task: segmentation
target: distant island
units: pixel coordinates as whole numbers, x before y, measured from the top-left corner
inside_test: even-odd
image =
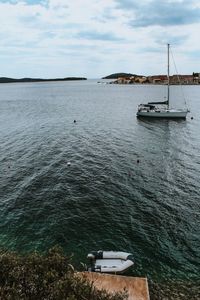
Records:
[[[81,77],[74,77],[58,78],[50,79],[34,78],[25,78],[17,79],[5,77],[0,77],[0,83],[8,83],[25,82],[43,82],[60,81],[65,81],[82,80],[87,80],[87,78]]]
[[[167,84],[168,80],[168,79],[167,75],[153,75],[149,76],[139,75],[129,73],[125,73],[121,72],[122,73],[115,73],[102,78],[103,79],[114,79],[116,80],[109,82],[112,84]],[[179,84],[192,85],[200,84],[200,73],[197,73],[193,72],[193,74],[185,75],[177,74],[179,75],[170,75],[170,84],[174,84],[175,85]]]
[[[102,78],[103,79],[117,79],[121,77],[121,78],[125,78],[129,77],[136,76],[136,74],[126,73],[122,73],[124,72],[120,73],[115,73]]]

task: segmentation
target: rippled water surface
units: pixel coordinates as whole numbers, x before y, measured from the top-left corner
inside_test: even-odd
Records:
[[[86,254],[92,250],[124,250],[134,254],[136,265],[130,274],[147,276],[156,280],[171,278],[196,280],[199,276],[200,264],[200,156],[199,152],[200,146],[200,86],[185,86],[184,90],[191,112],[186,121],[147,120],[143,121],[136,118],[137,105],[141,102],[151,100],[162,100],[165,94],[162,86],[111,85],[97,84],[95,80],[75,82],[0,84],[0,91],[0,246],[19,251],[44,250],[56,244],[60,245],[69,253],[73,252],[75,261],[85,261]],[[177,106],[182,105],[177,86],[172,88],[172,101]]]

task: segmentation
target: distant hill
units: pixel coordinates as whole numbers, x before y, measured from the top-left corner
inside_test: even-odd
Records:
[[[81,77],[71,77],[61,78],[49,79],[33,78],[26,78],[16,79],[4,77],[0,77],[0,83],[6,83],[23,82],[41,82],[58,81],[62,81],[79,80],[87,80],[87,78]]]
[[[127,73],[115,73],[113,74],[112,74],[102,78],[103,79],[116,79],[120,77],[127,78],[125,77],[137,76],[135,74]]]

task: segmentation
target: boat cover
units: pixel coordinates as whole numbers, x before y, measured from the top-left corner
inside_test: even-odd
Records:
[[[162,102],[148,102],[148,104],[153,105],[158,105],[156,104],[164,105],[168,105],[168,101],[164,101]]]

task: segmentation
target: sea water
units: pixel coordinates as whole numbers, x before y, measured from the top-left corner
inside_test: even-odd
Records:
[[[154,282],[190,282],[190,286],[197,287],[196,282],[199,278],[200,264],[200,147],[200,104],[199,100],[200,86],[183,86],[184,94],[191,112],[185,120],[141,120],[136,118],[137,107],[139,103],[150,101],[165,101],[166,86],[98,84],[96,79],[85,81],[0,84],[0,247],[23,252],[35,250],[42,251],[56,245],[62,246],[65,252],[74,254],[74,263],[78,266],[81,261],[86,262],[86,254],[92,250],[118,250],[133,253],[135,260],[135,267],[128,273],[133,276],[146,276]],[[184,103],[182,95],[178,91],[178,87],[173,86],[171,92],[171,105],[180,108]]]

